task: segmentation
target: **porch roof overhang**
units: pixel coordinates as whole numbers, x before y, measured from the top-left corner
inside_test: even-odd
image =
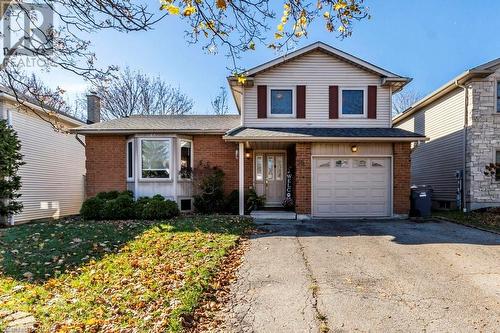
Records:
[[[227,132],[223,139],[232,142],[258,141],[291,142],[343,142],[347,141],[366,142],[407,142],[424,141],[429,140],[425,136],[397,128],[311,128],[307,127],[303,128],[266,128],[244,127],[239,127]]]

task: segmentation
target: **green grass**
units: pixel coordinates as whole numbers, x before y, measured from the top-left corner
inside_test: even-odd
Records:
[[[433,216],[440,217],[453,220],[459,223],[470,225],[486,229],[495,231],[500,232],[500,216],[495,210],[485,211],[480,211],[468,213],[464,213],[458,210],[451,211],[437,211],[433,212]]]
[[[203,292],[209,285],[223,259],[239,238],[251,225],[249,220],[226,216],[204,217],[186,217],[163,223],[138,221],[126,222],[89,222],[77,220],[38,223],[0,230],[0,309],[4,310],[29,312],[35,316],[40,331],[113,331],[135,329],[139,331],[182,331],[182,318],[194,310]],[[0,322],[0,332],[5,324]]]

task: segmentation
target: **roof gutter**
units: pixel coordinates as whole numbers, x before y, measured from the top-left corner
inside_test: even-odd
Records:
[[[374,142],[372,141],[381,142],[418,142],[427,141],[430,139],[426,137],[307,137],[285,136],[279,136],[275,137],[269,136],[258,136],[254,137],[248,136],[244,137],[232,136],[227,136],[227,135],[222,138],[226,141],[231,142],[251,141],[256,142],[327,142],[344,142],[348,141],[363,142]]]
[[[464,118],[463,145],[464,143],[463,151],[462,182],[461,205],[463,212],[467,212],[466,196],[467,190],[466,174],[467,142],[468,126],[469,110],[468,112],[469,103],[468,88],[466,85],[460,84],[458,80],[455,82],[455,86],[464,89]]]
[[[224,135],[228,130],[219,129],[215,130],[205,129],[198,129],[194,130],[186,129],[170,129],[172,130],[164,129],[106,129],[84,129],[74,128],[70,129],[70,133],[76,133],[86,135],[117,134],[166,134],[170,133],[179,134],[208,134],[206,135],[217,134]]]
[[[444,95],[457,88],[457,84],[463,84],[469,80],[475,78],[482,78],[492,74],[493,72],[490,70],[468,70],[457,77],[453,80],[448,82],[444,85],[439,88],[423,98],[411,106],[401,114],[393,118],[393,125],[395,125],[421,109],[435,101]]]
[[[73,124],[79,126],[77,125],[82,125],[86,124],[82,121],[79,121],[70,117],[68,117],[60,113],[55,112],[57,113],[56,117],[58,117],[65,121]],[[38,111],[47,114],[47,110],[40,106],[28,101],[21,102],[25,105]],[[0,92],[0,99],[5,99],[15,103],[19,103],[17,98],[9,94],[4,92]]]

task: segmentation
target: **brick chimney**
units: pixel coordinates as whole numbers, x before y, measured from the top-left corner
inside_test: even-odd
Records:
[[[98,96],[96,92],[91,91],[87,96],[87,124],[99,123],[100,122],[101,114],[101,108],[100,110],[101,100],[99,96]]]

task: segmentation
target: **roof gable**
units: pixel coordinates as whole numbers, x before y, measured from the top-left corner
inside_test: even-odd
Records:
[[[403,77],[393,73],[347,53],[321,42],[316,42],[300,49],[250,69],[246,73],[247,77],[252,77],[270,69],[291,61],[311,52],[319,51],[346,62],[382,77],[395,78],[403,78]]]

